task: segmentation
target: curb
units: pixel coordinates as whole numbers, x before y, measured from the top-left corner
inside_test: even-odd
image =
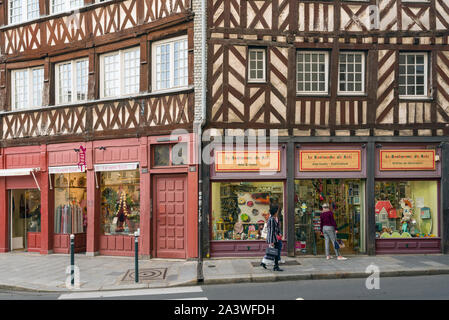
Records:
[[[285,275],[272,274],[261,276],[254,276],[226,278],[204,279],[204,284],[207,285],[222,284],[245,283],[258,283],[278,281],[310,280],[325,280],[348,279],[354,279],[367,278],[370,274],[362,272],[335,272],[333,273],[315,273],[295,275],[291,274]],[[425,270],[406,270],[388,271],[380,272],[380,277],[408,277],[417,276],[440,275],[449,274],[449,269],[429,270],[423,269]]]

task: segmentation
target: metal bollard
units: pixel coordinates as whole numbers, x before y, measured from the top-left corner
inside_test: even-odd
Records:
[[[75,236],[76,235],[72,234],[70,236],[70,243],[71,267],[71,282],[72,288],[74,285],[74,269],[75,265],[74,249],[74,240]]]
[[[135,282],[138,283],[139,281],[138,264],[138,238],[140,233],[139,231],[141,230],[139,230],[134,233],[135,239]]]

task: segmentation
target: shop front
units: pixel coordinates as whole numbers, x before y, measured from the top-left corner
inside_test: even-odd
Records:
[[[441,174],[440,161],[441,151],[436,146],[420,145],[407,146],[401,145],[384,145],[377,148],[376,157],[375,203],[376,224],[376,254],[403,253],[441,253],[440,202],[440,182]]]
[[[40,188],[42,176],[41,171],[41,164],[40,149],[35,147],[30,150],[26,150],[23,148],[5,148],[0,158],[2,165],[0,168],[0,193],[1,199],[0,216],[2,228],[0,234],[0,252],[17,251],[40,252],[42,247],[41,227],[42,223],[41,192]]]
[[[284,242],[286,238],[286,212],[285,207],[286,181],[285,150],[284,145],[275,150],[253,150],[249,147],[232,151],[215,148],[214,153],[215,165],[211,167],[211,181],[210,250],[211,257],[236,256],[262,256],[267,245],[262,235],[262,230],[269,217],[269,211],[270,203],[279,203],[281,210],[280,219]],[[287,251],[284,244],[283,254]]]
[[[365,180],[366,176],[365,159],[366,155],[364,147],[357,145],[330,145],[326,146],[320,145],[302,145],[296,147],[295,158],[296,167],[295,174],[295,230],[295,255],[324,255],[324,238],[320,234],[320,216],[323,204],[328,203],[331,210],[333,211],[337,226],[337,239],[339,239],[342,254],[357,254],[366,252],[366,227]]]

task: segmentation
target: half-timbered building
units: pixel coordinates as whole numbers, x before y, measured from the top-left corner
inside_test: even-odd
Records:
[[[281,218],[285,255],[323,254],[324,248],[323,239],[320,235],[319,217],[322,203],[328,202],[336,217],[338,232],[344,254],[423,253],[449,252],[449,145],[449,4],[443,0],[264,0],[208,0],[208,125],[210,139],[205,139],[215,162],[204,169],[205,192],[210,192],[204,207],[205,252],[213,256],[262,256],[266,245],[262,237],[270,201],[277,201],[282,207]],[[256,138],[264,137],[275,142],[261,150]]]
[[[197,256],[197,200],[198,170],[193,157],[195,136],[193,132],[195,99],[194,78],[194,28],[197,23],[191,0],[99,0],[5,0],[0,3],[0,251],[23,250],[47,253],[68,253],[70,248],[69,235],[75,234],[75,251],[89,254],[134,255],[134,233],[140,230],[139,253],[146,257],[189,258]]]

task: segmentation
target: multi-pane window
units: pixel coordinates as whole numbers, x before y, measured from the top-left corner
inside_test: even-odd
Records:
[[[341,52],[339,55],[339,73],[338,92],[346,94],[356,94],[364,92],[364,81],[365,77],[364,74],[365,68],[364,53],[356,52]]]
[[[427,90],[428,64],[427,60],[428,58],[427,53],[400,53],[399,58],[399,96],[410,96],[414,97],[418,96],[427,96]]]
[[[84,1],[82,0],[51,0],[51,13],[53,14],[62,12],[82,7],[84,5]]]
[[[12,24],[24,22],[40,17],[39,4],[39,0],[9,0],[8,4],[9,6],[9,23]]]
[[[64,62],[56,65],[56,104],[70,103],[79,101],[83,101],[87,99],[88,75],[88,59],[84,59],[80,60]]]
[[[248,82],[265,82],[265,49],[257,49],[253,48],[248,50],[248,57],[249,55],[248,64],[249,62],[248,71]]]
[[[187,37],[178,37],[180,38],[171,39],[158,42],[153,45],[153,72],[154,86],[155,90],[160,90],[179,87],[184,87],[188,85],[188,58]]]
[[[297,89],[297,93],[302,94],[326,94],[328,91],[328,52],[299,51],[297,54],[297,77],[296,81]]]
[[[101,57],[101,82],[100,87],[101,93],[101,97],[111,97],[123,95],[128,95],[138,93],[140,89],[140,47],[129,49],[106,54]]]
[[[43,67],[39,67],[35,68],[16,70],[12,71],[11,77],[12,81],[12,104],[12,110],[18,110],[42,106],[42,99],[44,76]]]

